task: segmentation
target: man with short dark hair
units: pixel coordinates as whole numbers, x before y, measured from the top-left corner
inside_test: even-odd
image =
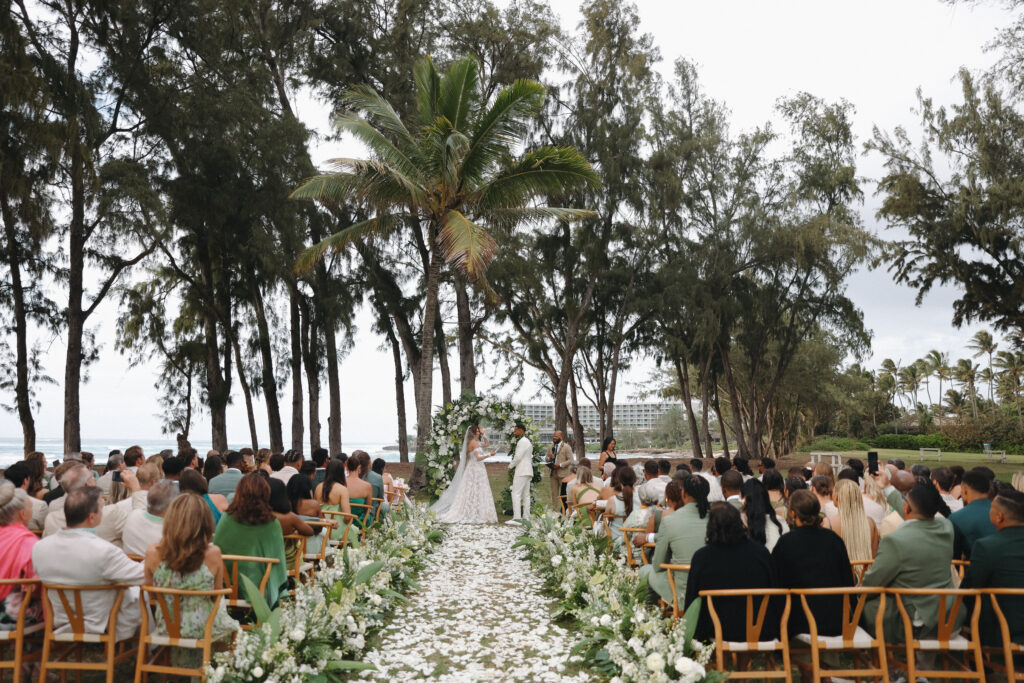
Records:
[[[637,486],[643,485],[648,487],[649,490],[653,490],[658,496],[659,505],[663,505],[665,498],[665,489],[669,480],[661,480],[659,477],[659,465],[657,461],[653,460],[647,460],[643,462],[644,482],[638,482]]]
[[[236,488],[243,475],[241,467],[245,457],[238,451],[228,451],[225,457],[225,462],[227,469],[222,473],[212,478],[209,483],[209,493],[224,495],[230,503],[234,497]]]
[[[313,473],[312,480],[314,488],[325,480],[326,476],[326,465],[329,455],[327,449],[321,448],[316,448],[311,454],[312,462],[315,468]]]
[[[137,472],[137,467],[144,463],[145,459],[143,449],[139,445],[134,445],[125,450],[124,456],[124,461],[127,468]]]
[[[720,481],[722,494],[727,502],[734,506],[738,510],[742,511],[743,503],[741,495],[741,491],[743,483],[743,477],[738,470],[730,470],[722,474]]]
[[[952,471],[949,467],[941,466],[931,472],[931,479],[938,489],[943,500],[949,508],[951,512],[955,512],[963,508],[964,503],[951,494],[955,478]]]
[[[758,467],[759,477],[763,476],[764,472],[770,469],[774,469],[776,465],[775,461],[771,458],[767,457],[762,457],[759,463]]]
[[[120,472],[126,469],[124,457],[120,453],[109,456],[104,473],[97,481],[97,485],[102,492],[104,498],[109,498],[111,494],[111,490],[115,472]]]
[[[121,541],[123,550],[126,554],[145,555],[149,546],[160,542],[162,537],[162,525],[164,516],[171,503],[179,494],[177,487],[171,481],[161,480],[153,485],[148,492],[146,509],[133,509],[129,514],[124,525]]]
[[[269,456],[267,463],[271,471],[271,476],[281,471],[285,465],[285,457],[283,453],[274,453]]]
[[[169,458],[163,462],[162,467],[165,479],[176,482],[179,480],[181,472],[186,468],[187,464],[188,454],[179,454]]]
[[[690,462],[691,472],[694,473],[700,473],[703,468],[703,461],[698,458],[691,458]]]
[[[897,468],[897,469],[902,471],[906,469],[905,462],[901,459],[897,458],[893,458],[888,460],[888,464],[890,464]]]
[[[708,502],[715,502],[724,501],[724,497],[722,493],[720,482],[716,473],[713,461],[710,471],[702,471],[703,467],[703,460],[694,457],[691,461],[691,465],[696,473],[707,481],[709,486]]]
[[[971,561],[966,571],[961,587],[966,589],[1009,588],[1024,588],[1024,494],[1011,488],[999,492],[990,505],[990,520],[998,532],[980,538],[974,545],[971,552]],[[1011,641],[1017,643],[1024,642],[1024,598],[1016,596],[1001,596],[997,599],[1009,625]],[[1001,631],[990,600],[982,598],[979,632],[984,646],[1002,646]]]
[[[271,474],[271,478],[277,479],[286,485],[294,475],[298,474],[303,461],[302,452],[295,450],[289,450],[283,457],[283,464],[280,469]],[[272,456],[271,468],[273,468],[274,465]]]
[[[4,478],[12,482],[15,487],[24,490],[28,493],[28,488],[31,482],[30,470],[24,461],[18,461],[4,470]],[[28,525],[29,530],[43,530],[48,509],[48,504],[41,499],[33,496],[28,496],[34,511]]]
[[[988,499],[992,481],[982,472],[972,469],[964,474],[962,489],[963,508],[951,514],[950,520],[962,536],[962,541],[957,544],[957,557],[963,556],[970,560],[973,546],[980,539],[997,532],[990,518],[992,500]]]

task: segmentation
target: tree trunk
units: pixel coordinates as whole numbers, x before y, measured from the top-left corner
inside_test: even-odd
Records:
[[[83,339],[85,318],[82,306],[83,290],[85,235],[85,196],[84,161],[81,157],[81,150],[77,143],[78,137],[77,126],[72,124],[69,139],[74,140],[71,162],[71,215],[68,238],[68,269],[67,344],[64,395],[64,452],[81,452],[80,425],[80,386],[83,357]]]
[[[713,445],[710,433],[709,423],[710,421],[710,402],[709,377],[711,360],[710,355],[705,361],[701,371],[700,382],[702,406],[702,417],[701,421],[702,435],[705,441],[705,449],[711,455],[713,455]]]
[[[271,452],[284,452],[281,415],[277,391],[269,329],[267,321],[263,298],[259,285],[255,278],[251,278],[250,283],[253,306],[257,323],[257,342],[260,350],[261,362],[261,384],[267,411],[270,443]]]
[[[301,330],[300,339],[303,364],[306,375],[309,398],[310,453],[321,446],[320,433],[322,428],[319,419],[319,360],[317,350],[317,330],[316,321],[311,308],[303,303],[302,307],[303,319]]]
[[[750,459],[750,453],[747,447],[741,413],[742,407],[739,399],[739,395],[732,372],[731,363],[728,357],[728,353],[719,345],[718,349],[722,362],[732,410],[733,426],[737,444],[737,453],[740,458]]]
[[[691,445],[693,457],[700,458],[705,457],[702,451],[697,422],[693,413],[692,398],[690,390],[690,384],[687,363],[678,359],[674,359],[674,363],[680,387],[689,427]]]
[[[234,351],[236,371],[239,377],[239,384],[242,390],[246,409],[251,441],[251,446],[254,451],[259,449],[257,431],[254,411],[250,386],[244,372],[243,362],[239,345],[235,336],[229,330],[225,332],[230,336],[230,341]]]
[[[292,450],[301,450],[304,437],[302,370],[303,353],[301,339],[302,317],[299,302],[300,295],[294,282],[290,282],[288,287],[289,297],[290,323],[290,351],[291,355],[289,360],[292,385],[291,446]]]
[[[407,423],[404,390],[404,371],[402,363],[400,344],[389,324],[387,331],[387,337],[391,345],[395,370],[396,406],[400,462],[405,463],[409,462],[407,430]]]
[[[439,310],[435,320],[435,341],[436,351],[439,361],[442,385],[442,405],[447,405],[452,402],[452,393],[451,389],[452,385],[448,356],[447,342],[443,326]]]
[[[219,345],[217,335],[216,320],[208,310],[203,312],[204,326],[206,345],[206,377],[208,399],[211,416],[211,443],[213,448],[222,452],[227,450],[226,410],[229,394],[221,369],[219,361]]]
[[[326,363],[328,379],[329,401],[329,411],[328,434],[329,446],[332,457],[342,452],[341,408],[340,401],[340,384],[338,358],[336,342],[336,332],[332,321],[326,320],[322,325],[325,344]]]
[[[435,322],[437,314],[442,259],[436,249],[431,249],[426,279],[423,323],[422,328],[422,356],[420,360],[419,374],[416,380],[417,423],[416,460],[410,482],[410,493],[416,493],[426,482],[424,467],[426,462],[427,448],[427,441],[430,435],[432,419],[432,397],[434,342]],[[429,238],[433,247],[434,229],[431,225]]]
[[[8,265],[10,269],[16,340],[16,371],[15,394],[17,411],[23,431],[23,451],[27,454],[36,450],[36,437],[34,419],[32,415],[28,365],[27,318],[21,274],[21,260],[18,236],[16,230],[16,219],[10,206],[7,196],[0,197],[0,210],[2,214],[7,245]]]
[[[569,395],[571,399],[571,415],[573,430],[573,445],[575,456],[577,461],[585,457],[586,452],[584,428],[579,417],[579,410],[577,394],[577,389],[575,381],[574,373],[570,373],[569,382]]]
[[[454,282],[456,297],[457,315],[460,382],[460,390],[463,395],[469,394],[476,395],[476,371],[473,341],[473,328],[471,314],[470,301],[465,281],[457,275]]]
[[[723,456],[727,458],[731,458],[726,433],[726,424],[723,418],[718,395],[718,386],[716,377],[712,398],[718,422],[721,441],[723,449]]]

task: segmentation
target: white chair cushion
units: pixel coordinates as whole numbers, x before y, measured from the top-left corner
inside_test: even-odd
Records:
[[[824,649],[831,650],[837,650],[853,648],[870,648],[872,639],[869,633],[862,628],[858,626],[855,632],[850,646],[845,645],[842,636],[819,636],[818,639]],[[795,639],[807,644],[811,644],[811,636],[808,632],[796,635]]]
[[[45,627],[44,623],[40,622],[40,623],[29,625],[24,628],[24,635],[30,635],[42,631]],[[9,631],[5,630],[0,632],[0,641],[15,640],[16,635],[16,631],[12,630]]]
[[[723,644],[725,650],[738,652],[755,651],[771,651],[781,649],[781,642],[777,638],[769,641],[759,641],[752,645],[746,642],[726,641]]]
[[[961,635],[955,635],[949,642],[948,649],[962,651],[969,649],[970,645],[970,641]],[[940,641],[932,639],[919,640],[919,649],[926,650],[938,650],[947,649]]]

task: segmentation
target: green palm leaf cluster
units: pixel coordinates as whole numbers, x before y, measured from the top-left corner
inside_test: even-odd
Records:
[[[381,95],[368,86],[353,86],[344,100],[351,112],[338,117],[337,126],[364,144],[370,152],[369,159],[334,159],[330,171],[307,179],[292,193],[291,197],[328,203],[358,204],[372,216],[334,234],[301,253],[294,269],[305,274],[328,251],[343,249],[355,240],[387,237],[403,229],[428,226],[430,249],[477,284],[486,287],[485,271],[498,246],[487,227],[545,219],[574,220],[591,214],[585,210],[537,206],[537,200],[546,196],[597,187],[599,178],[575,148],[545,146],[515,157],[512,150],[526,137],[531,120],[539,113],[545,94],[541,84],[522,79],[505,88],[490,102],[481,101],[477,61],[468,57],[455,62],[443,76],[429,57],[415,66],[417,116],[407,124]]]

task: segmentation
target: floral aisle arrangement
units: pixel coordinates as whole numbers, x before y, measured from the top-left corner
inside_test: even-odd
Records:
[[[424,506],[408,504],[393,513],[393,517],[363,543],[329,555],[329,566],[318,571],[310,582],[300,586],[274,610],[270,610],[250,581],[249,596],[257,613],[259,627],[239,633],[233,650],[216,656],[207,671],[207,679],[212,683],[223,681],[339,681],[344,672],[372,667],[355,659],[366,649],[367,634],[380,626],[397,604],[406,602],[405,595],[418,589],[414,576],[426,565],[426,556],[443,539],[444,531]]]
[[[482,397],[467,395],[444,406],[434,417],[428,447],[425,490],[435,499],[447,488],[453,477],[460,455],[459,451],[467,430],[471,425],[478,424],[490,429],[492,446],[504,445],[513,446],[515,442],[513,431],[517,422],[521,422],[526,428],[526,435],[534,445],[534,484],[540,480],[540,467],[543,451],[539,443],[540,430],[523,411],[510,402],[486,396]]]
[[[725,676],[719,672],[707,672],[705,667],[713,652],[713,644],[702,644],[692,640],[688,624],[695,621],[696,611],[692,611],[676,625],[657,608],[646,602],[647,582],[641,582],[636,573],[607,551],[608,540],[586,532],[570,520],[549,511],[524,522],[524,533],[513,547],[523,547],[531,563],[545,578],[545,590],[558,599],[562,616],[571,618],[584,639],[577,647],[589,666],[618,682],[640,681],[697,683],[723,680]]]

